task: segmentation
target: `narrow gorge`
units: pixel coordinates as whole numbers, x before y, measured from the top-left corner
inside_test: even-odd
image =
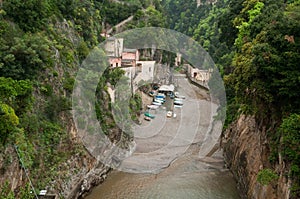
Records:
[[[0,0],[0,199],[61,198],[208,198],[291,199],[300,198],[300,95],[299,91],[300,81],[300,0],[78,0]],[[125,173],[117,169],[124,159],[110,156],[113,152],[126,156],[133,155],[123,163],[142,165],[145,171],[155,167],[155,172],[141,173]],[[85,70],[83,66],[87,65],[92,69],[101,64],[107,67],[99,78],[94,70]],[[170,30],[190,39],[178,41],[171,34],[166,39],[164,30]],[[178,135],[179,131],[184,133],[197,132],[194,140]],[[94,110],[95,123],[86,121],[90,110]],[[138,160],[145,152],[153,154],[153,159]],[[151,27],[159,29],[159,35],[154,31],[134,32]],[[82,92],[94,100],[76,99]],[[105,148],[98,147],[100,137],[105,137]],[[128,129],[138,126],[142,129],[138,135]],[[201,46],[201,51],[193,47],[187,50],[195,42]],[[214,127],[218,129],[222,136],[213,136]],[[117,36],[127,31],[129,40]],[[129,95],[128,99],[119,102],[114,99]],[[127,114],[123,117],[114,113],[125,110]],[[101,131],[93,134],[97,125],[101,125]],[[109,162],[100,162],[101,158],[110,157]],[[135,48],[132,41],[143,45]],[[100,47],[106,42],[106,51]],[[153,127],[164,125],[161,129]],[[107,59],[101,59],[105,53]],[[199,58],[199,62],[190,62]],[[94,143],[91,147],[87,142]]]

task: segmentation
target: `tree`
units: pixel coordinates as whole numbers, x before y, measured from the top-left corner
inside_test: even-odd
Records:
[[[166,19],[161,12],[154,7],[155,6],[150,5],[150,6],[145,9],[145,10],[138,10],[134,16],[134,21],[129,24],[128,27],[135,27],[139,28],[146,27],[165,27],[166,25]]]
[[[6,40],[3,41],[0,57],[0,65],[3,67],[0,67],[0,76],[9,77],[16,79],[31,79],[35,78],[38,73],[44,69],[53,65],[53,61],[50,59],[52,52],[50,49],[51,43],[46,37],[41,34],[37,33],[33,34],[29,33],[23,35],[20,37],[15,37],[12,41]]]
[[[300,72],[298,64],[300,60],[299,49],[299,44],[288,39],[296,37],[300,34],[294,27],[300,27],[299,22],[287,15],[283,15],[281,10],[274,12],[273,15],[268,17],[268,22],[260,33],[256,35],[253,40],[244,43],[239,51],[235,56],[233,63],[235,67],[234,71],[230,76],[233,81],[232,83],[235,88],[237,98],[240,104],[250,105],[250,109],[257,113],[263,110],[280,118],[282,114],[293,112],[299,112],[300,108],[299,99],[299,92],[295,92],[300,85],[300,79],[299,81]]]
[[[12,107],[16,112],[20,114],[29,108],[32,99],[31,98],[32,94],[31,93],[33,88],[32,87],[32,83],[28,80],[20,80],[18,81],[11,78],[0,77],[0,102],[4,103]]]
[[[24,1],[20,0],[6,0],[4,1],[3,2],[3,8],[6,12],[8,17],[13,21],[17,23],[24,31],[29,31],[34,32],[38,30],[43,28],[43,26],[45,26],[49,16],[53,14],[54,9],[51,5],[51,1],[47,0],[28,0]]]
[[[235,45],[240,48],[241,47],[243,43],[247,42],[250,36],[250,27],[252,24],[255,18],[261,14],[261,10],[264,6],[264,3],[256,0],[251,0],[253,1],[245,1],[244,4],[244,8],[241,12],[240,15],[245,16],[245,18],[243,17],[236,17],[233,22],[234,26],[237,27],[238,31],[238,36],[236,40],[235,41]]]
[[[299,198],[300,194],[300,144],[299,146],[300,138],[300,115],[298,114],[291,114],[290,116],[284,119],[278,131],[279,137],[280,135],[279,151],[286,162],[289,162],[290,170],[290,174],[294,182],[292,186],[292,193],[293,197],[298,198]]]
[[[9,135],[14,133],[17,129],[17,127],[19,123],[19,119],[16,115],[14,109],[8,105],[0,102],[0,140],[3,145],[5,144],[7,139]]]

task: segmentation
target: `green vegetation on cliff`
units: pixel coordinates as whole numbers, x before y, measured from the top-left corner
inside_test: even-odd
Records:
[[[37,189],[42,189],[58,177],[68,178],[64,164],[72,155],[85,153],[82,146],[76,145],[70,134],[71,108],[71,97],[77,69],[92,48],[104,40],[100,35],[104,30],[112,27],[132,15],[134,19],[126,25],[124,29],[149,26],[169,27],[192,37],[208,51],[221,72],[226,85],[227,103],[227,118],[225,127],[235,120],[240,113],[253,114],[261,124],[269,127],[268,134],[271,165],[275,165],[281,159],[286,162],[288,175],[292,181],[293,198],[300,197],[299,139],[300,92],[298,92],[300,85],[300,31],[300,0],[219,0],[213,4],[209,1],[201,1],[202,5],[197,8],[195,0],[126,0],[122,1],[96,0],[29,0],[25,1],[15,0],[0,1],[0,173],[4,176],[0,180],[0,185],[5,191],[0,192],[0,197],[21,197],[29,189],[24,180],[15,187],[16,193],[9,192],[12,181],[6,182],[7,172],[13,164],[13,156],[16,156],[15,146],[19,152],[25,166],[29,171]],[[111,133],[116,126],[110,113],[111,107],[107,93],[107,83],[114,85],[123,73],[116,70],[107,72],[106,76],[100,79],[97,91],[98,100],[96,104],[97,117],[103,124],[105,133],[113,140],[121,140],[119,129]],[[263,169],[260,180],[264,184],[275,178],[276,174]],[[140,96],[133,96],[130,103],[133,112],[140,110]],[[135,114],[130,115],[135,120]]]
[[[294,144],[299,142],[299,136],[300,132],[297,123],[299,123],[300,106],[299,101],[300,95],[298,91],[300,86],[300,70],[299,66],[300,60],[300,0],[294,0],[285,1],[263,0],[219,0],[212,5],[209,1],[201,1],[202,5],[196,8],[196,1],[164,0],[163,2],[170,28],[190,35],[208,51],[222,74],[225,83],[227,98],[227,116],[225,128],[238,117],[239,113],[255,115],[260,124],[268,127],[268,144],[271,150],[270,161],[273,166],[277,164],[281,155],[287,166],[287,171],[292,181],[292,197],[300,198],[299,165],[299,159],[300,149]],[[260,178],[263,182],[265,177],[269,175],[265,172]]]
[[[9,176],[13,170],[18,175],[25,169],[30,172],[30,177],[37,191],[47,187],[61,193],[65,191],[62,182],[67,183],[70,178],[77,173],[79,168],[68,169],[69,163],[79,155],[89,156],[72,131],[74,127],[71,112],[71,96],[78,67],[87,56],[90,50],[104,40],[101,33],[132,15],[137,17],[129,26],[133,27],[140,27],[152,25],[163,25],[164,21],[161,11],[160,1],[149,1],[129,0],[125,1],[91,0],[30,0],[26,1],[12,0],[0,1],[0,152],[0,171],[1,175],[0,182],[0,198],[24,198],[31,188],[27,186],[28,180],[25,176],[16,183],[12,183],[17,176]],[[109,82],[113,85],[123,73],[116,70],[107,74],[104,80],[99,82],[97,93],[98,100],[96,106],[98,118],[103,124],[105,132],[113,142],[118,142],[124,136],[116,126],[110,113],[111,109],[105,83]],[[131,101],[133,113],[140,109],[140,99],[136,95]],[[22,159],[18,162],[17,151]],[[142,15],[143,19],[137,19]],[[58,180],[59,182],[51,183]]]
[[[244,7],[236,17],[233,22],[238,28],[237,38],[235,41],[236,52],[232,62],[234,71],[226,77],[227,88],[228,87],[235,91],[234,103],[240,104],[241,108],[240,111],[244,113],[256,115],[257,119],[264,125],[273,125],[269,131],[269,144],[273,151],[272,159],[272,163],[279,161],[279,156],[287,157],[290,154],[299,154],[288,158],[284,158],[285,163],[288,165],[288,169],[291,174],[290,176],[293,181],[292,196],[296,198],[300,196],[299,181],[300,176],[298,171],[300,148],[294,146],[293,141],[299,142],[299,129],[296,125],[292,127],[289,123],[298,121],[297,116],[300,112],[300,107],[299,100],[300,95],[297,91],[300,85],[300,70],[299,66],[300,58],[299,30],[300,26],[300,20],[298,12],[300,8],[300,1],[295,1],[294,3],[286,4],[280,1],[268,1],[248,1],[244,3]]]

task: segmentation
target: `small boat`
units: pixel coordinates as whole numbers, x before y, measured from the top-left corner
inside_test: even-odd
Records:
[[[172,98],[173,100],[175,96],[172,92],[170,95],[171,100]]]
[[[156,117],[148,112],[145,112],[144,115],[152,119],[153,119],[155,118]]]
[[[152,106],[153,105],[161,106],[163,104],[159,102],[154,102],[156,101],[152,102]]]
[[[150,105],[147,105],[147,108],[152,109],[154,110],[159,108],[159,106],[157,105],[152,105],[154,104]]]
[[[174,105],[174,108],[182,108],[183,105]]]
[[[159,93],[155,96],[157,97],[166,98],[166,95],[162,93]]]
[[[182,95],[181,95],[177,92],[175,92],[175,97],[178,98],[185,99],[186,97]]]
[[[156,95],[155,97],[158,98],[163,99],[167,98],[163,95]]]
[[[174,105],[183,105],[183,101],[174,101]]]
[[[154,102],[158,102],[162,104],[165,102],[164,100],[155,98],[154,101]]]
[[[154,96],[154,92],[152,91],[151,91],[147,94],[150,94],[148,95],[153,97]]]
[[[151,118],[146,116],[143,118],[147,121],[151,121]]]
[[[175,98],[174,101],[183,101],[183,98]]]

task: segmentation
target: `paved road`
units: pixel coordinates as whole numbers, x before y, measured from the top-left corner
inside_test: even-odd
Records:
[[[199,93],[202,92],[199,88],[190,84],[186,78],[178,78],[178,87],[177,89],[181,94],[186,96],[183,108],[175,108],[174,111],[178,116],[175,118],[166,118],[166,110],[161,108],[159,110],[151,112],[157,117],[150,122],[143,121],[142,125],[137,125],[134,127],[135,135],[136,149],[133,155],[123,161],[119,169],[126,171],[141,173],[157,173],[162,169],[167,167],[179,156],[183,155],[184,153],[192,143],[201,143],[205,138],[210,128],[212,117],[216,110],[216,105],[203,99]],[[212,142],[210,145],[214,145]]]

